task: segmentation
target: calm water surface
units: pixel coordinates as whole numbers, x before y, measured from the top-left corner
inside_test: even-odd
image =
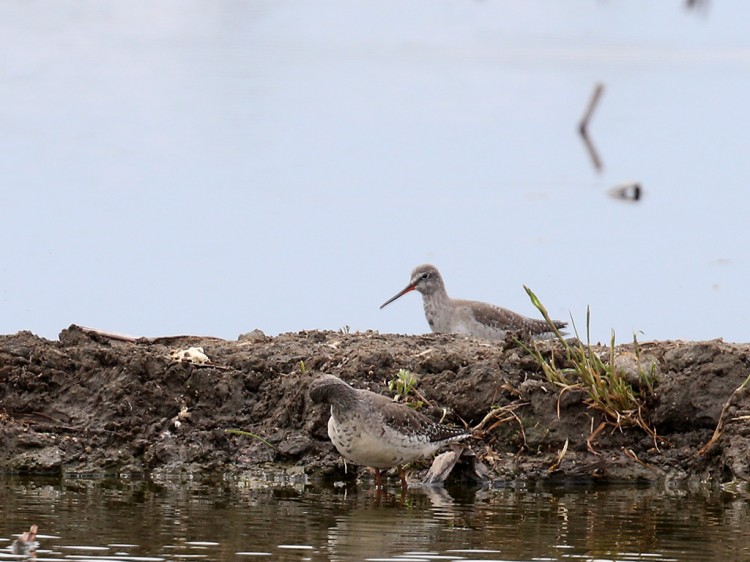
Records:
[[[0,43],[8,45],[0,69],[0,198],[5,259],[0,264],[0,334],[26,329],[51,339],[72,323],[136,335],[207,334],[231,339],[257,327],[269,334],[306,329],[350,329],[417,334],[429,330],[416,294],[380,311],[378,305],[405,285],[413,266],[430,261],[441,268],[451,296],[487,301],[538,317],[521,285],[532,287],[555,318],[583,325],[590,306],[592,339],[608,343],[613,328],[619,341],[686,338],[748,342],[747,301],[750,178],[750,1],[717,0],[687,11],[684,0],[573,1],[369,0],[159,0],[5,0],[0,3]],[[596,82],[607,87],[589,130],[604,167],[595,169],[576,128]],[[635,205],[608,197],[609,188],[630,181],[640,181],[646,195]]]
[[[9,550],[13,537],[33,524],[39,525],[37,560],[413,560],[579,560],[726,561],[750,559],[749,502],[744,498],[718,492],[628,488],[523,490],[411,489],[402,497],[399,492],[380,497],[365,487],[287,487],[257,488],[236,483],[200,483],[192,481],[53,480],[8,478],[0,481],[0,559],[18,559]]]

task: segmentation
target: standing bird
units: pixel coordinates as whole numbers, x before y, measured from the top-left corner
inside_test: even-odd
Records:
[[[356,464],[375,468],[376,488],[382,489],[381,470],[398,466],[403,490],[407,487],[402,465],[433,454],[441,447],[467,438],[471,435],[462,429],[448,427],[434,422],[429,418],[404,404],[395,402],[388,397],[366,390],[356,389],[334,375],[324,374],[310,384],[309,395],[314,402],[330,403],[332,413],[328,423],[328,434],[335,447],[344,458]]]
[[[417,290],[422,294],[426,318],[433,332],[464,334],[492,340],[504,340],[508,331],[526,334],[537,339],[547,339],[555,334],[546,321],[528,318],[504,308],[483,302],[450,298],[447,293],[441,276],[436,267],[427,264],[416,267],[412,272],[410,282],[403,290],[381,305],[381,309],[410,291]],[[560,321],[554,321],[556,328],[564,328],[568,323]]]

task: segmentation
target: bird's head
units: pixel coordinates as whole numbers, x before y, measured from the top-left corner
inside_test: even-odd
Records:
[[[425,264],[417,267],[412,271],[410,281],[404,289],[381,305],[381,309],[402,296],[407,293],[416,290],[425,295],[429,295],[440,290],[444,290],[444,285],[440,274],[436,267],[429,264]]]

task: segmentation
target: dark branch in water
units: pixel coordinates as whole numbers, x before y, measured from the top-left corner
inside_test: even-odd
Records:
[[[584,114],[579,124],[579,132],[583,140],[592,161],[594,167],[597,171],[601,171],[602,167],[601,160],[593,144],[588,135],[588,126],[594,112],[605,87],[602,83],[597,83],[594,88],[591,98]]]

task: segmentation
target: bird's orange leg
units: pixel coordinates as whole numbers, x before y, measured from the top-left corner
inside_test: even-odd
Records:
[[[383,488],[382,480],[381,475],[381,471],[379,468],[375,468],[375,472],[376,488],[382,490]]]
[[[401,481],[402,492],[404,492],[407,490],[408,486],[406,479],[406,475],[405,471],[403,467],[399,467],[399,474]]]

